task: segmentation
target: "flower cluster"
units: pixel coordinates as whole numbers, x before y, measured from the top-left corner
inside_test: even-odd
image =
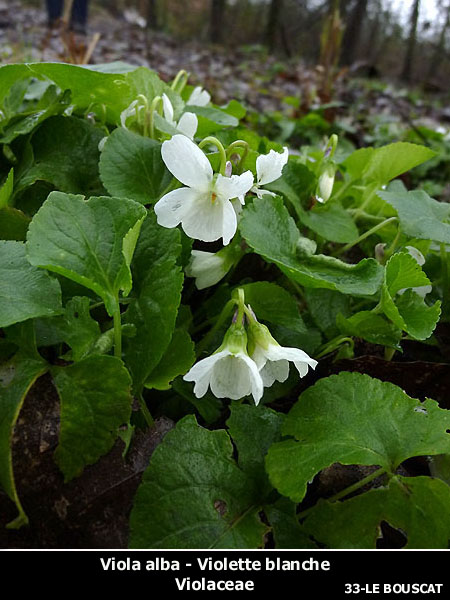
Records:
[[[214,174],[210,161],[200,147],[184,135],[177,134],[162,144],[162,158],[169,171],[185,186],[174,190],[164,195],[155,205],[155,211],[159,225],[172,229],[181,223],[182,228],[189,237],[206,242],[212,242],[222,238],[224,246],[228,245],[236,233],[240,209],[245,203],[245,195],[250,191],[259,197],[270,192],[260,187],[278,179],[288,159],[288,149],[284,148],[282,154],[272,150],[266,155],[259,156],[256,161],[257,180],[255,184],[253,175],[250,169],[239,175],[231,175],[231,162],[225,161],[223,173]],[[200,271],[206,274],[202,281],[217,283],[232,265],[233,261],[226,261],[221,255],[216,258],[198,252],[193,254],[191,269],[194,276]],[[214,271],[209,275],[204,271],[206,264]],[[208,283],[202,287],[213,284]],[[207,258],[211,259],[206,263]]]
[[[270,387],[275,381],[284,382],[289,376],[289,362],[293,362],[300,376],[304,377],[310,368],[315,369],[317,362],[300,349],[280,346],[266,326],[258,322],[250,306],[242,306],[247,318],[248,328],[244,327],[241,316],[242,311],[238,310],[235,320],[226,333],[220,347],[210,356],[196,363],[184,377],[186,381],[195,382],[194,393],[198,399],[203,397],[209,388],[216,397],[237,400],[251,394],[256,405],[260,402],[265,387]]]

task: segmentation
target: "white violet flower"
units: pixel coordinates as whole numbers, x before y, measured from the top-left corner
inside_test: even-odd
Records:
[[[336,169],[335,165],[332,163],[328,163],[319,177],[317,189],[316,198],[318,202],[323,203],[327,202],[330,197],[331,196],[334,184]]]
[[[256,406],[259,402],[263,394],[263,381],[256,364],[248,355],[246,348],[247,344],[247,334],[242,326],[235,322],[229,329],[225,335],[223,343],[214,354],[196,363],[182,379],[195,382],[194,393],[197,398],[204,397],[209,387],[214,395],[219,398],[228,398],[238,400],[252,393]]]
[[[289,361],[293,362],[300,376],[304,377],[307,373],[310,366],[314,370],[318,363],[302,350],[297,348],[280,346],[272,336],[266,326],[253,319],[249,326],[249,339],[250,355],[258,367],[265,387],[270,387],[276,381],[283,382],[288,378],[289,372]]]
[[[200,86],[195,87],[186,103],[187,105],[194,106],[205,106],[210,103],[211,98],[210,94]]]
[[[145,107],[141,104],[140,105],[137,99],[132,101],[130,105],[125,109],[121,113],[120,118],[121,126],[127,130],[126,122],[128,118],[133,117],[134,119],[138,119],[139,111]]]
[[[426,295],[432,291],[432,285],[426,285],[417,287],[400,289],[397,293],[400,295],[404,294],[408,289],[410,289],[424,299]],[[406,249],[412,258],[414,258],[419,265],[423,266],[425,262],[425,258],[421,252],[417,248],[410,246],[406,246]]]
[[[169,124],[182,134],[192,140],[197,130],[198,125],[198,121],[197,117],[194,113],[188,112],[183,113],[177,124],[174,119],[174,111],[173,106],[168,96],[164,93],[162,97],[164,118]]]
[[[228,244],[236,232],[237,226],[236,214],[230,199],[243,197],[253,185],[253,176],[250,171],[229,177],[219,174],[215,176],[208,158],[196,144],[183,135],[174,135],[170,140],[163,142],[161,151],[163,160],[170,172],[182,183],[186,186],[172,191],[162,197],[154,207],[158,223],[170,229],[181,223],[182,228],[189,237],[207,242],[211,242],[222,238],[224,246]]]
[[[268,154],[258,156],[256,160],[256,165],[257,179],[256,184],[252,187],[251,191],[256,194],[260,198],[264,194],[268,194],[274,196],[275,194],[267,190],[258,189],[262,186],[272,182],[280,178],[282,174],[283,167],[287,163],[289,155],[288,147],[284,147],[282,154],[271,149]]]
[[[226,275],[235,262],[238,262],[242,254],[240,246],[233,243],[215,253],[197,250],[192,250],[190,262],[185,269],[187,276],[196,278],[195,285],[200,290],[216,284]]]

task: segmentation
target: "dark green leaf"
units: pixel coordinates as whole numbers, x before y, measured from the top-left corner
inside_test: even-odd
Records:
[[[209,431],[198,426],[193,416],[187,416],[178,423],[175,429],[169,432],[153,454],[136,496],[130,520],[131,533],[130,546],[136,548],[257,548],[262,546],[266,527],[260,520],[258,513],[260,509],[259,498],[253,482],[234,462],[232,445],[229,437],[224,430]]]
[[[30,265],[27,259],[24,244],[16,241],[0,241],[0,327],[6,327],[12,324],[36,317],[56,315],[61,311],[61,291],[58,281],[45,272]]]
[[[337,324],[342,333],[351,336],[360,338],[372,343],[394,348],[401,350],[399,343],[401,336],[401,330],[381,316],[370,311],[361,311],[346,319],[340,313],[337,317]]]
[[[273,262],[290,278],[307,287],[333,289],[347,294],[360,295],[372,295],[377,291],[381,284],[383,273],[382,267],[373,259],[365,259],[355,265],[350,265],[335,258],[323,255],[312,256],[298,256],[298,248],[302,238],[293,220],[279,198],[271,199],[264,197],[260,199],[255,199],[253,204],[245,209],[240,224],[241,233],[251,247],[268,261]]]
[[[143,204],[157,202],[173,179],[163,162],[161,156],[161,144],[155,141],[136,134],[123,128],[117,128],[108,138],[102,152],[99,166],[101,179],[106,188],[111,195],[129,198]]]
[[[23,510],[15,486],[12,461],[11,446],[14,427],[18,418],[23,402],[30,388],[38,377],[45,373],[48,365],[41,359],[35,359],[17,354],[10,362],[0,366],[0,484],[8,495],[15,503],[20,515],[8,526],[12,528],[18,528],[28,523],[28,519]]]
[[[181,289],[183,281],[183,275],[176,262],[181,250],[179,230],[165,228],[158,225],[154,213],[150,213],[144,223],[133,263],[133,277],[134,285],[132,295],[133,299],[124,317],[124,322],[136,325],[136,336],[129,341],[124,339],[124,360],[133,376],[135,389],[142,387],[165,353],[173,334],[178,308],[181,298]]]
[[[27,244],[28,258],[33,265],[43,267],[60,274],[92,290],[102,298],[110,315],[114,313],[120,289],[127,295],[131,288],[131,274],[129,266],[141,225],[147,213],[143,206],[131,200],[106,197],[92,198],[86,200],[81,196],[52,192],[33,219],[28,231]]]
[[[238,454],[238,463],[242,470],[258,483],[259,492],[262,498],[273,489],[265,472],[264,459],[270,446],[281,439],[281,429],[285,416],[266,407],[259,406],[232,404],[231,409],[231,415],[227,422],[230,434],[237,448]]]
[[[160,390],[166,390],[170,388],[170,383],[179,375],[184,375],[195,362],[195,358],[194,345],[187,331],[180,329],[176,329],[168,346],[158,365],[153,370],[145,383],[145,387],[150,389],[153,388]]]
[[[103,455],[109,451],[117,438],[119,426],[129,423],[131,412],[131,379],[123,364],[118,358],[110,356],[92,356],[70,366],[52,369],[56,387],[61,400],[61,427],[59,444],[55,452],[55,458],[64,475],[66,481],[80,475],[86,465],[93,464]]]
[[[298,502],[302,500],[308,483],[319,471],[333,463],[375,465],[385,468],[389,472],[394,472],[401,462],[410,457],[445,453],[450,451],[450,437],[447,432],[450,424],[450,411],[440,409],[435,401],[427,400],[423,403],[409,397],[398,386],[356,373],[343,372],[320,380],[301,395],[299,401],[290,411],[283,427],[283,434],[295,437],[271,446],[266,463],[271,482],[283,494]]]
[[[375,548],[376,541],[380,536],[380,524],[383,520],[405,533],[408,539],[405,548],[412,549],[427,549],[438,548],[447,549],[450,536],[450,487],[439,480],[428,477],[403,477],[397,476],[390,480],[389,487],[375,489],[342,502],[320,502],[308,516],[304,524],[304,529],[320,542],[330,548]]]
[[[61,191],[69,193],[91,195],[97,194],[103,191],[99,177],[98,168],[99,153],[98,145],[105,133],[87,121],[72,117],[57,116],[46,120],[44,124],[36,131],[31,140],[34,156],[34,160],[27,169],[17,174],[16,193],[24,189],[39,180],[51,183]]]

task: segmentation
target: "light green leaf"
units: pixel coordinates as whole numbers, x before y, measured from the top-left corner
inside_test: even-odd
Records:
[[[174,430],[170,431],[154,452],[137,493],[131,514],[130,525],[131,531],[130,548],[257,548],[263,546],[263,537],[268,528],[259,519],[260,501],[254,482],[236,464],[233,458],[233,449],[230,438],[224,430],[209,431],[200,427],[193,416],[187,416],[178,423]]]
[[[0,483],[2,487],[17,507],[19,514],[17,518],[7,526],[11,528],[18,528],[29,522],[21,504],[17,492],[14,479],[11,448],[13,432],[24,400],[29,390],[38,377],[44,374],[48,368],[45,361],[18,354],[11,361],[0,366]]]
[[[127,311],[123,316],[124,323],[130,323],[136,326],[136,336],[129,340],[124,340],[124,361],[132,374],[135,389],[139,390],[162,358],[172,338],[178,309],[181,298],[181,289],[183,281],[183,274],[176,262],[181,252],[180,233],[177,229],[168,229],[158,225],[154,213],[149,213],[143,227],[136,249],[133,265],[133,286],[132,300]]]
[[[153,388],[160,390],[165,390],[170,389],[171,382],[179,375],[184,375],[195,362],[195,358],[194,345],[189,334],[184,329],[176,329],[168,346],[158,365],[153,370],[145,383],[145,387],[150,389]]]
[[[234,116],[222,110],[216,108],[199,106],[193,106],[187,105],[185,108],[185,112],[189,112],[193,113],[218,125],[226,127],[237,127],[239,124],[239,120]]]
[[[386,264],[385,279],[382,287],[381,306],[385,314],[397,327],[402,329],[416,339],[423,340],[428,338],[435,328],[440,316],[440,301],[436,301],[434,305],[428,306],[422,297],[410,288],[415,288],[429,285],[430,281],[414,258],[407,252],[398,252],[392,256]],[[408,290],[401,294],[397,294],[404,289]]]
[[[363,148],[356,151],[349,156],[343,163],[344,167],[353,179],[361,178],[366,181],[376,181],[382,184],[386,183],[404,173],[428,160],[436,155],[434,151],[426,147],[406,142],[398,142],[377,148]]]
[[[133,244],[129,245],[130,237],[135,242],[140,227],[146,215],[145,207],[131,200],[106,197],[91,198],[87,201],[82,197],[53,191],[33,219],[30,225],[27,238],[27,252],[31,264],[49,269],[91,289],[102,298],[110,315],[113,315],[120,289],[126,294],[131,290],[131,275],[129,265],[130,254]]]
[[[404,191],[387,191],[379,192],[378,195],[397,210],[399,217],[401,230],[408,236],[422,239],[431,240],[442,243],[450,244],[450,204],[439,202],[430,197],[427,193],[421,190],[409,191]]]
[[[307,287],[333,289],[346,294],[361,295],[372,295],[377,291],[381,284],[384,269],[373,259],[365,259],[354,265],[350,265],[335,258],[323,255],[305,255],[302,251],[299,257],[298,248],[302,249],[301,236],[293,220],[284,206],[280,198],[269,199],[267,196],[260,199],[256,198],[251,206],[246,207],[240,223],[240,229],[243,236],[254,251],[261,255],[267,260],[274,263],[290,278]]]
[[[12,195],[14,182],[14,170],[12,167],[9,172],[6,180],[3,184],[0,189],[0,209],[7,207],[9,203],[10,199]]]
[[[66,481],[80,475],[85,466],[94,463],[111,449],[118,435],[119,426],[129,423],[132,399],[130,392],[131,380],[128,372],[118,358],[111,356],[92,356],[68,367],[54,367],[52,371],[56,387],[61,400],[61,427],[59,443],[55,453],[55,459],[63,473]]]
[[[359,233],[354,221],[348,212],[337,202],[331,201],[323,205],[318,204],[308,211],[301,209],[299,216],[303,224],[327,240],[339,243],[349,243],[354,241],[358,238]]]
[[[377,465],[392,473],[396,470],[402,461],[414,456],[442,454],[450,451],[450,437],[447,432],[450,425],[450,411],[440,409],[435,401],[427,400],[423,403],[411,398],[395,385],[377,380],[365,375],[344,372],[320,380],[302,394],[288,415],[281,433],[295,437],[271,446],[268,454],[266,465],[272,484],[284,495],[299,503],[304,496],[307,484],[322,469],[334,463],[349,464]]]
[[[172,176],[166,168],[161,157],[161,143],[136,134],[123,128],[117,128],[108,138],[101,155],[99,166],[101,179],[109,193],[114,196],[129,198],[143,204],[158,201],[172,181]]]
[[[380,536],[380,522],[385,521],[395,528],[401,529],[407,536],[406,549],[429,549],[438,548],[447,549],[450,536],[450,487],[439,480],[428,477],[405,477],[397,476],[391,479],[388,487],[374,489],[343,502],[330,503],[325,501],[320,502],[308,516],[303,526],[316,540],[330,548],[336,549],[375,548],[376,541]]]
[[[419,165],[435,156],[436,152],[427,147],[405,142],[397,142],[376,149],[374,150],[366,167],[363,173],[363,179],[368,180],[375,180],[381,183],[386,183],[391,180]]]
[[[24,243],[13,241],[0,241],[0,327],[5,327],[29,319],[44,316],[51,316],[61,312],[61,292],[59,283],[47,273],[30,265],[26,257],[25,247]]]

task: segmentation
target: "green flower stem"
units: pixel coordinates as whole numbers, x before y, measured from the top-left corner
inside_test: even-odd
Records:
[[[349,209],[348,211],[350,215],[354,216],[357,212],[358,213],[360,218],[365,220],[368,221],[373,221],[380,222],[386,219],[382,216],[378,216],[370,214],[364,211],[362,211],[362,212],[357,209]]]
[[[213,337],[217,331],[221,328],[223,324],[230,315],[231,310],[238,302],[236,298],[231,298],[225,305],[217,320],[214,325],[208,333],[197,345],[197,356],[201,356],[200,355],[206,347],[207,348]]]
[[[352,350],[354,347],[354,343],[353,339],[347,336],[338,336],[323,346],[321,351],[315,356],[316,360],[332,352],[344,343],[350,343]]]
[[[383,264],[385,264],[390,257],[391,257],[395,250],[397,246],[401,236],[401,231],[399,227],[397,233],[390,246],[386,249],[383,259]]]
[[[384,352],[384,357],[386,361],[391,361],[397,349],[389,347],[385,347]]]
[[[450,291],[450,279],[448,269],[447,255],[445,243],[441,243],[440,246],[441,269],[442,287],[443,292],[442,299],[442,311],[444,315],[447,315],[448,307],[448,294]]]
[[[171,85],[171,89],[179,94],[181,94],[181,93],[185,86],[188,80],[189,74],[184,70],[180,70],[177,74]]]
[[[209,144],[216,146],[219,152],[221,164],[220,165],[220,174],[225,176],[227,158],[225,150],[221,142],[216,138],[212,136],[208,136],[202,140],[199,145],[201,149],[205,146]]]
[[[115,310],[113,315],[114,333],[114,355],[118,358],[122,359],[122,332],[121,319],[120,306],[118,301],[117,306]]]
[[[355,181],[354,179],[351,179],[346,182],[342,184],[338,191],[334,194],[333,195],[333,201],[337,200],[338,199],[353,185]]]
[[[367,197],[360,207],[356,209],[355,213],[353,214],[353,218],[355,221],[359,219],[365,211],[365,208],[368,206],[375,195],[375,194],[377,190],[376,188],[370,193],[369,193]]]
[[[239,148],[243,150],[242,154],[240,157],[239,163],[237,167],[238,171],[240,171],[245,160],[248,154],[249,148],[248,143],[243,140],[236,140],[227,147],[226,153],[227,159],[230,159],[231,155],[235,149]]]
[[[154,420],[147,406],[144,398],[143,397],[142,393],[141,391],[138,395],[138,400],[140,408],[141,411],[148,426],[149,427],[153,427],[154,425]]]
[[[327,498],[327,502],[335,502],[343,498],[356,491],[362,487],[366,485],[375,479],[386,473],[386,468],[379,468],[371,474],[352,485],[337,493],[328,499]],[[312,512],[316,508],[313,506],[298,514],[297,516],[299,520],[302,519]]]
[[[237,317],[236,322],[241,324],[244,316],[244,312],[247,310],[245,306],[245,294],[244,289],[240,288],[237,290],[238,296],[238,313]]]
[[[368,237],[372,235],[382,228],[388,224],[398,220],[398,217],[391,217],[376,225],[367,231],[357,238],[357,240],[347,244],[334,253],[333,256],[338,256],[344,253]]]
[[[144,126],[144,136],[147,136],[149,131],[150,138],[154,139],[154,111],[162,108],[162,99],[160,96],[156,96],[153,100],[148,110],[146,110]]]

